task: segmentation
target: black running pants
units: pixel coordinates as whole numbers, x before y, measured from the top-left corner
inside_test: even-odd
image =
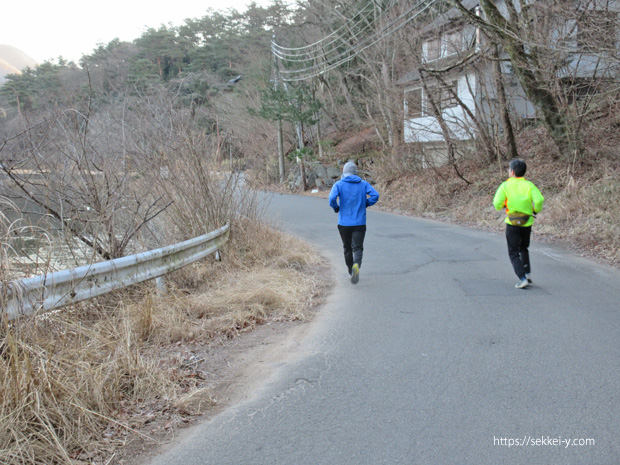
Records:
[[[529,250],[531,231],[531,226],[524,227],[507,224],[506,227],[506,235],[509,257],[514,270],[519,279],[523,279],[526,273],[530,273],[531,271],[530,267]]]
[[[363,246],[366,230],[366,225],[352,226],[346,226],[338,225],[338,228],[343,244],[345,262],[350,273],[353,263],[356,263],[361,266],[363,254]]]

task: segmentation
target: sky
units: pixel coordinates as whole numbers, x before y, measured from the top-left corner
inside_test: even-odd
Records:
[[[161,24],[178,26],[183,24],[185,18],[199,18],[207,14],[207,9],[220,10],[234,8],[238,11],[245,11],[251,0],[106,0],[98,2],[85,2],[81,0],[4,0],[0,9],[0,44],[15,46],[38,62],[49,60],[55,61],[59,56],[77,63],[83,54],[89,54],[100,44],[106,44],[115,38],[125,41],[132,41],[137,38],[148,28],[158,28]],[[266,6],[272,2],[266,0],[256,0],[256,4]]]

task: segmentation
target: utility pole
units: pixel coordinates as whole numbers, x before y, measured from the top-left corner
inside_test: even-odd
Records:
[[[317,110],[316,116],[317,138],[318,147],[319,153],[319,157],[322,161],[323,160],[324,154],[323,155],[322,139],[320,119],[320,110]],[[312,96],[313,100],[315,99],[316,89],[316,82],[317,81],[313,82],[312,92]]]
[[[279,117],[277,121],[277,127],[278,135],[277,133],[278,153],[279,171],[280,183],[284,183],[284,159],[283,142],[282,123],[282,119]],[[279,64],[277,56],[273,47],[273,45],[275,42],[275,34],[273,34],[272,49],[274,60],[275,77],[275,81],[274,85],[276,90],[278,89],[279,81],[280,81]]]

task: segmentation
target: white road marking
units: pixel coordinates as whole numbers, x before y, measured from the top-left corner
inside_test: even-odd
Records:
[[[561,257],[557,255],[547,252],[546,252],[543,250],[541,250],[542,253],[547,256],[557,261],[563,261]]]

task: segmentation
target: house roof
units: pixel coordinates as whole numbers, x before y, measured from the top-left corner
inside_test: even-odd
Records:
[[[420,31],[422,35],[427,35],[431,32],[440,29],[449,24],[454,22],[454,21],[463,17],[463,15],[460,10],[455,7],[452,7],[445,13],[438,17],[434,20],[428,24]],[[463,0],[461,2],[462,6],[469,10],[473,9],[479,5],[479,0]]]

